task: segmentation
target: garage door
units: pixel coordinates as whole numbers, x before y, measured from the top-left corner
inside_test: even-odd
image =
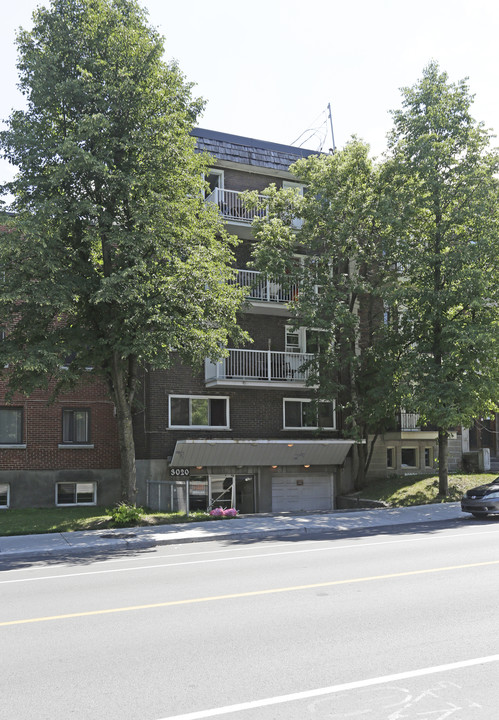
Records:
[[[272,483],[272,512],[298,511],[332,510],[331,495],[331,480],[327,477],[306,476],[274,477]]]

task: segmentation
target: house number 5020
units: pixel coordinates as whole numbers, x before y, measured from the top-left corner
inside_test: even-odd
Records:
[[[190,475],[190,470],[187,468],[170,468],[170,476],[175,477],[186,477]]]

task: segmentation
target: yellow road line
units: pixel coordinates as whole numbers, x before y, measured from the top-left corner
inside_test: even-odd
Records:
[[[394,573],[318,583],[229,594],[186,599],[139,605],[56,615],[0,622],[1,627],[75,618],[151,609],[218,601],[267,595],[352,584],[435,573],[498,565],[499,560],[481,562]]]

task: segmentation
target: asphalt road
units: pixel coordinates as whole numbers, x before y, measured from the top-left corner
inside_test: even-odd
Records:
[[[21,563],[0,573],[0,717],[10,720],[197,720],[219,716],[234,720],[291,720],[357,718],[361,720],[444,720],[490,720],[498,715],[499,641],[495,621],[499,592],[499,525],[497,521],[434,526],[432,533],[415,526],[309,541],[227,542],[160,547],[100,560],[88,558]]]

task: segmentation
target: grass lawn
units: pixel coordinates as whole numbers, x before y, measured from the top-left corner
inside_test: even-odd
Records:
[[[85,530],[100,530],[115,527],[110,516],[103,507],[72,507],[70,508],[57,508],[11,509],[0,512],[0,536],[33,534],[57,532],[67,532]],[[138,524],[142,526],[190,522],[195,522],[214,519],[205,513],[193,513],[188,516],[183,513],[153,513],[149,514],[145,513]]]
[[[438,475],[425,475],[398,477],[393,476],[370,482],[360,493],[360,497],[373,500],[380,500],[393,507],[397,507],[459,501],[466,490],[484,484],[492,482],[498,474],[449,473],[449,494],[445,497],[438,494]]]
[[[472,474],[457,473],[449,475],[449,496],[443,497],[438,495],[438,475],[397,477],[393,476],[370,482],[360,493],[361,498],[380,500],[393,507],[458,501],[467,489],[490,482],[496,478],[496,474]],[[11,509],[0,512],[0,536],[88,530],[100,530],[115,527],[110,516],[103,507],[72,507],[66,508],[31,509]],[[138,525],[144,526],[213,520],[208,514],[201,512],[193,513],[188,516],[182,513],[150,513],[146,511]]]

